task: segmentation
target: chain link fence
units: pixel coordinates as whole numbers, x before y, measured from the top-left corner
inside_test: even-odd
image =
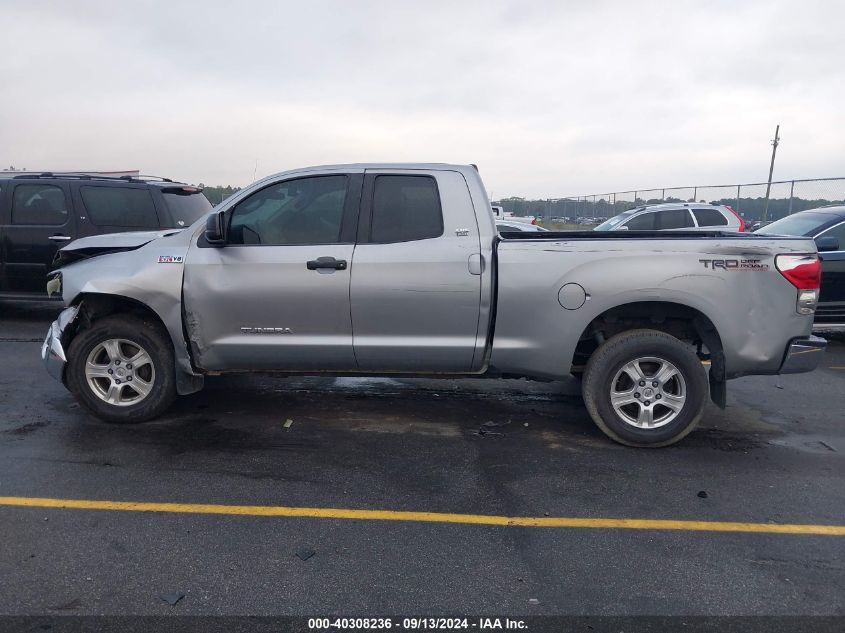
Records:
[[[617,192],[541,200],[528,200],[521,198],[507,198],[498,202],[505,210],[521,216],[532,215],[550,222],[567,223],[578,223],[581,218],[593,220],[606,219],[638,206],[674,202],[693,202],[729,205],[747,220],[775,220],[795,212],[833,204],[845,204],[845,178],[825,178],[772,182],[768,197],[766,193],[767,183],[756,183],[731,185],[676,187]]]

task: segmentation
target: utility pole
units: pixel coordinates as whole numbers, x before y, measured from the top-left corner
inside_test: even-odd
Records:
[[[776,127],[775,137],[771,143],[773,148],[770,165],[765,201],[765,205],[761,220],[762,221],[766,221],[767,217],[769,203],[770,191],[777,148],[780,140],[779,137],[779,123]]]

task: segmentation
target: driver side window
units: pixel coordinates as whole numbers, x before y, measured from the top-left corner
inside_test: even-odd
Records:
[[[838,251],[842,251],[845,250],[845,223],[841,223],[826,230],[817,236],[815,237],[833,237],[838,239],[839,245]]]
[[[298,245],[339,243],[347,186],[347,176],[333,175],[295,179],[274,184],[264,188],[237,204],[232,215],[229,230],[229,244],[280,245]]]

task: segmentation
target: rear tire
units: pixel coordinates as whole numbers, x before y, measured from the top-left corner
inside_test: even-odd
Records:
[[[695,428],[703,412],[708,392],[708,383],[706,373],[699,359],[690,347],[671,335],[656,330],[640,329],[621,333],[609,339],[594,352],[588,361],[582,385],[583,398],[591,418],[606,435],[618,443],[635,447],[662,447],[678,442]]]
[[[84,408],[103,421],[114,423],[138,423],[157,417],[171,405],[176,395],[174,356],[171,341],[161,325],[151,320],[131,315],[114,315],[95,321],[90,328],[82,331],[73,339],[68,349],[65,376],[67,386]]]

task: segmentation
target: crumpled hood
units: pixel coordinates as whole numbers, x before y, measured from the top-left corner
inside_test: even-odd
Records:
[[[167,229],[156,231],[146,231],[111,233],[86,237],[75,240],[58,251],[53,261],[53,268],[58,268],[78,260],[85,259],[101,255],[134,250],[156,239],[180,233],[183,229]]]

